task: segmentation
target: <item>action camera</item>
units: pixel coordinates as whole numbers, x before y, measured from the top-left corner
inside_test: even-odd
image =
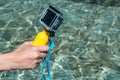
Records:
[[[63,20],[63,14],[61,13],[53,7],[51,6],[49,6],[43,13],[41,17],[40,16],[40,20],[39,20],[41,24],[45,27],[47,31],[56,31],[60,25]]]

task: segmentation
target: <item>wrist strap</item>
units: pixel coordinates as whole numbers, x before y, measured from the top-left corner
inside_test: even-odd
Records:
[[[53,41],[49,39],[49,48],[50,48],[48,52],[47,51],[47,56],[42,63],[42,80],[50,80],[51,79],[50,72],[50,52],[53,50],[54,46],[54,42]],[[45,76],[45,66],[47,71],[47,76]]]

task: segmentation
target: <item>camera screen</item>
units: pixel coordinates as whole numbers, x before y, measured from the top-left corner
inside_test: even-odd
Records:
[[[54,18],[55,16],[55,13],[54,13],[48,9],[46,14],[42,20],[48,27]]]

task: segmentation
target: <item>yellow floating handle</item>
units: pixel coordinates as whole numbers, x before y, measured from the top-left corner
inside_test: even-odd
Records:
[[[49,36],[49,32],[47,32],[44,28],[43,31],[38,33],[34,40],[33,39],[32,45],[35,46],[43,46],[47,44],[48,42]]]

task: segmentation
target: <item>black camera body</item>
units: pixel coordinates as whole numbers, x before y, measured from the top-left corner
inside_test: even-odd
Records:
[[[41,17],[40,16],[40,20],[39,20],[41,24],[45,27],[47,31],[54,32],[56,31],[62,22],[63,20],[63,14],[61,13],[57,10],[51,6],[49,6],[43,13]]]

